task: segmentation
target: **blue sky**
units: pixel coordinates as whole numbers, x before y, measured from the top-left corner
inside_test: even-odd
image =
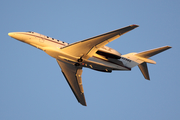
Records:
[[[71,0],[57,1],[32,0],[28,1],[22,0],[7,0],[0,3],[0,13],[1,17],[0,22],[1,26],[0,31],[2,37],[0,41],[0,56],[1,54],[0,64],[0,120],[10,120],[14,119],[23,120],[40,120],[38,119],[48,120],[65,119],[63,120],[76,119],[97,120],[102,119],[107,120],[111,119],[134,120],[157,120],[161,119],[168,120],[180,120],[180,93],[179,60],[180,44],[179,39],[180,23],[179,25],[180,17],[179,13],[180,9],[180,1],[176,0],[153,0],[149,1],[141,0],[136,1],[130,0],[95,0],[87,1],[79,0],[75,1]],[[151,58],[158,63],[155,65],[148,64],[151,82],[144,79],[138,67],[133,68],[131,72],[119,71],[112,72],[111,74],[99,72],[84,68],[82,77],[86,100],[88,107],[82,106],[78,103],[61,72],[56,60],[47,55],[46,53],[26,44],[20,42],[8,36],[8,32],[29,31],[34,31],[66,42],[71,43],[91,37],[123,27],[127,26],[132,24],[138,24],[140,27],[122,36],[108,45],[123,54],[131,52],[138,52],[167,45],[173,46],[172,48],[156,56]]]

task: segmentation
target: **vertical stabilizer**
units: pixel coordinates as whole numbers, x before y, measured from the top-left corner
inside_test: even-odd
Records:
[[[148,69],[147,64],[148,63],[144,62],[138,65],[138,66],[142,73],[145,79],[150,80]]]

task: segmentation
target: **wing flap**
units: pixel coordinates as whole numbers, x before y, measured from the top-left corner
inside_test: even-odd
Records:
[[[83,89],[81,76],[82,72],[82,67],[78,67],[70,64],[68,63],[63,62],[59,60],[57,60],[58,63],[62,71],[62,72],[66,79],[70,87],[77,99],[79,103],[80,103],[85,106],[87,106],[86,103],[84,94],[84,90]]]

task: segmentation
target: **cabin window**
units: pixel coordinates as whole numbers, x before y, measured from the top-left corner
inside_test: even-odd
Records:
[[[57,40],[58,42],[60,41],[58,40]]]
[[[51,39],[54,40],[54,38]]]
[[[47,38],[49,38],[48,35]]]

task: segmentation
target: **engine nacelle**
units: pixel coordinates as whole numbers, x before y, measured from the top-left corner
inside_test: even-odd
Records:
[[[121,58],[121,54],[115,50],[109,47],[105,46],[101,48],[96,52],[96,53],[100,55],[107,57],[105,58],[109,58],[120,59]]]

